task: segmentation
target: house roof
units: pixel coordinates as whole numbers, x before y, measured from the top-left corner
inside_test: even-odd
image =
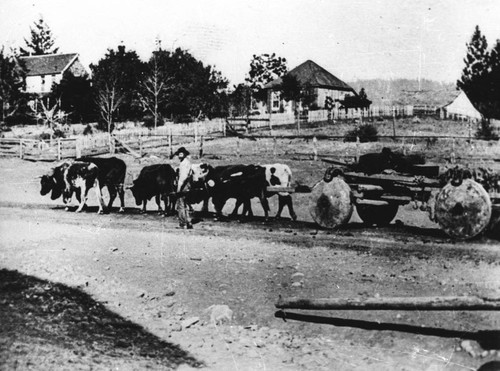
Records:
[[[78,57],[78,53],[72,53],[68,54],[56,54],[33,56],[24,57],[20,58],[24,61],[27,71],[27,76],[47,75],[54,74],[59,74],[64,72]]]
[[[287,74],[295,76],[300,84],[303,86],[308,85],[312,87],[317,87],[348,91],[354,91],[354,89],[314,62],[310,60],[308,60],[290,71]],[[279,78],[270,82],[263,87],[266,89],[271,89],[279,87],[282,82],[282,78]]]

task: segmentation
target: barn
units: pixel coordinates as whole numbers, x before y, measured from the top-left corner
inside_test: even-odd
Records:
[[[24,63],[27,71],[26,78],[26,92],[40,95],[50,93],[53,83],[59,83],[66,71],[70,72],[75,76],[90,75],[85,67],[80,61],[78,53],[70,53],[68,54],[56,54],[42,55],[22,57],[21,59]]]
[[[335,100],[341,100],[347,95],[351,95],[356,94],[355,90],[350,86],[310,59],[286,73],[295,77],[302,87],[306,87],[311,90],[315,97],[315,102],[310,106],[320,109],[325,108],[326,97],[331,97],[333,102],[338,107],[339,103]],[[282,77],[272,81],[264,86],[268,93],[268,104],[271,108],[273,113],[293,113],[293,106],[292,102],[287,102],[280,98],[280,94],[279,89],[282,82]]]

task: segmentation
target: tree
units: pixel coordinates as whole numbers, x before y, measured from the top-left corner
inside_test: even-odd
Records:
[[[115,119],[119,120],[136,119],[141,116],[142,106],[138,98],[138,93],[145,67],[135,51],[127,51],[124,45],[119,45],[116,51],[109,48],[105,56],[95,65],[91,65],[94,93],[101,117],[106,125],[109,133],[113,130],[113,123]]]
[[[168,78],[171,78],[170,82],[172,89],[169,95],[169,98],[165,113],[173,116],[190,115],[194,117],[199,117],[204,116],[213,117],[226,114],[227,108],[227,98],[225,92],[228,82],[221,73],[211,66],[206,66],[195,58],[188,52],[178,48],[174,52],[169,53],[162,64]]]
[[[229,114],[232,116],[249,116],[251,110],[252,104],[252,96],[253,92],[251,88],[245,84],[241,83],[236,86],[235,85],[233,91],[229,95]]]
[[[2,112],[1,121],[3,122],[10,117],[18,113],[25,102],[23,92],[25,85],[25,79],[26,71],[20,59],[19,60],[15,54],[7,55],[4,51],[3,46],[0,50],[0,97]]]
[[[90,122],[95,120],[96,110],[95,100],[93,98],[93,93],[91,81],[87,75],[79,76],[75,76],[70,72],[66,72],[59,83],[55,83],[52,89],[51,96],[56,100],[60,101],[60,108],[64,111],[68,113],[68,119],[72,122]]]
[[[477,135],[481,137],[492,138],[497,138],[490,127],[490,118],[500,118],[500,101],[498,98],[500,95],[500,41],[498,40],[491,50],[488,50],[488,45],[485,37],[481,32],[477,25],[472,36],[470,43],[467,43],[467,53],[464,60],[465,66],[462,72],[461,79],[457,81],[457,87],[465,93],[472,103],[481,114],[483,118],[480,126]]]
[[[314,91],[312,87],[308,85],[302,86],[298,80],[295,76],[290,74],[287,74],[282,77],[282,82],[280,88],[280,93],[282,98],[287,101],[293,101],[295,105],[294,110],[297,111],[298,109],[297,105],[300,103],[301,108],[307,108],[311,106],[316,100],[317,96]]]
[[[147,65],[146,70],[140,85],[139,98],[144,110],[147,111],[153,115],[153,120],[154,128],[157,128],[159,119],[162,111],[165,112],[165,104],[168,98],[168,93],[173,87],[169,84],[173,79],[169,77],[165,67],[167,65],[166,60],[169,56],[169,53],[161,49],[161,46],[158,50],[154,51]]]
[[[42,17],[38,21],[34,23],[34,28],[30,26],[31,37],[30,41],[25,38],[25,41],[27,48],[20,48],[21,56],[36,55],[40,55],[53,54],[57,53],[58,49],[54,47],[54,39],[51,31],[48,25],[44,21]]]
[[[254,98],[261,101],[265,101],[267,97],[264,89],[263,88],[266,84],[276,79],[285,75],[287,71],[286,59],[281,57],[276,57],[276,53],[270,54],[254,55],[250,63],[250,70],[245,81],[249,84],[252,89],[254,94]]]
[[[346,111],[350,108],[361,109],[365,109],[369,107],[373,101],[369,100],[365,91],[362,87],[359,94],[353,93],[355,94],[349,94],[344,97],[344,99],[339,101],[342,106]]]

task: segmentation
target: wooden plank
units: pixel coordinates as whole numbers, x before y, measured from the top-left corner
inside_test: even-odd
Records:
[[[439,311],[444,310],[500,310],[500,298],[484,298],[473,296],[430,297],[406,297],[354,298],[332,298],[310,299],[291,297],[293,298],[283,298],[280,296],[278,301],[275,306],[281,309],[333,310],[420,310],[435,310]]]
[[[386,201],[393,201],[398,203],[399,204],[406,204],[411,202],[412,200],[412,198],[408,196],[387,195],[382,195],[381,197],[380,195],[380,199]]]
[[[356,186],[357,190],[361,192],[371,192],[378,191],[382,192],[385,190],[380,186],[368,184],[359,184],[357,185]]]
[[[390,174],[381,174],[367,175],[360,173],[348,172],[344,174],[345,178],[348,183],[358,183],[379,185],[383,187],[390,187],[395,185],[410,186],[420,186],[426,187],[441,188],[441,185],[439,181],[430,179],[423,177],[419,183],[415,182],[411,176],[405,176]]]
[[[366,199],[360,198],[356,198],[355,203],[358,205],[365,205],[382,206],[386,206],[390,204],[386,201],[380,200]]]

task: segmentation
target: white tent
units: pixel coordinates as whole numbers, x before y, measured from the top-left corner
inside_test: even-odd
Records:
[[[460,93],[452,102],[448,104],[443,107],[444,114],[443,118],[466,119],[479,120],[481,119],[481,115],[477,109],[473,106],[466,94],[461,90]]]

